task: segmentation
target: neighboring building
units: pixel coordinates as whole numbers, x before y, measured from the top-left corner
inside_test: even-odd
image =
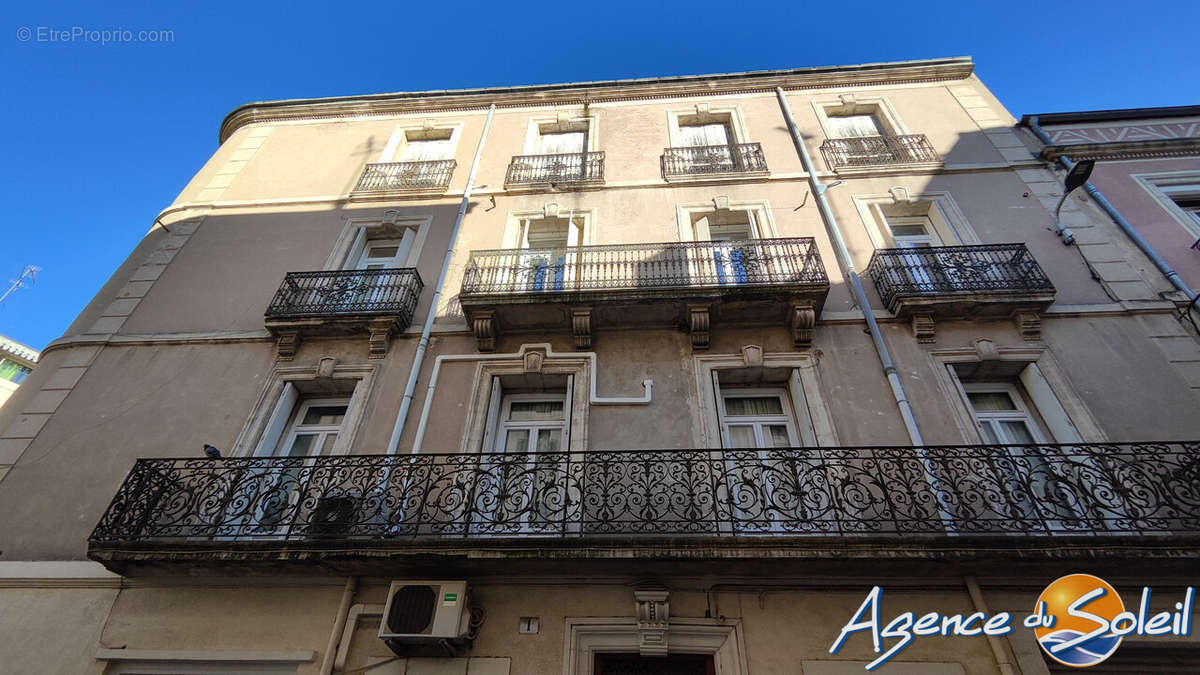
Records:
[[[364,673],[392,674],[855,673],[877,656],[867,633],[829,650],[874,585],[884,587],[884,622],[903,612],[1009,612],[1022,619],[1050,580],[1077,571],[1108,577],[1132,607],[1143,584],[1153,586],[1152,608],[1169,608],[1195,580],[1200,529],[1199,445],[1200,342],[1179,320],[1169,284],[1094,203],[1073,199],[1065,210],[1081,245],[1064,247],[1051,228],[1059,184],[964,58],[748,73],[252,103],[234,110],[221,125],[219,147],[113,276],[0,414],[1,662],[15,672]],[[922,637],[877,673],[1047,673],[1049,668],[1029,629],[998,637]],[[1195,671],[1197,638],[1130,638],[1113,661],[1135,672],[1151,661]],[[467,630],[474,644],[378,638],[382,614],[395,634]]]
[[[36,366],[39,355],[36,350],[0,335],[0,407],[4,404],[27,378]]]
[[[1020,122],[1025,127],[1039,126],[1046,135],[1045,143],[1034,137],[1032,145],[1044,159],[1055,160],[1065,155],[1071,160],[1094,159],[1097,163],[1090,181],[1192,289],[1200,287],[1200,105],[1025,115]]]

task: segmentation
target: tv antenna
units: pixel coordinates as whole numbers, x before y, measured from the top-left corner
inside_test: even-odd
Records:
[[[26,265],[17,279],[11,280],[11,284],[0,297],[0,303],[2,303],[15,291],[25,286],[27,282],[31,282],[35,281],[35,276],[37,272],[41,271],[41,268],[33,265]]]

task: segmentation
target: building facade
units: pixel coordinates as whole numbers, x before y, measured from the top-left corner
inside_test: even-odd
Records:
[[[865,631],[831,649],[874,585],[882,588],[885,621],[905,611],[1026,616],[1052,579],[1081,571],[1107,578],[1132,606],[1143,586],[1153,586],[1152,609],[1169,609],[1194,581],[1200,516],[1197,461],[1200,343],[1180,318],[1175,289],[1092,201],[1073,195],[1064,209],[1078,243],[1065,247],[1052,228],[1062,181],[962,58],[704,76],[252,103],[232,111],[220,127],[220,145],[0,414],[0,540],[4,606],[0,660],[18,672],[391,674],[856,673],[881,655]],[[1008,636],[919,637],[877,672],[1042,674],[1058,667],[1019,624]],[[1195,639],[1132,637],[1109,663],[1195,665]],[[451,638],[379,638],[381,629],[435,636],[448,616]]]
[[[0,335],[0,407],[4,404],[27,378],[36,366],[39,355],[37,351],[25,345]]]
[[[1043,136],[1036,147],[1043,158],[1053,161],[1065,156],[1074,161],[1089,159],[1097,161],[1091,182],[1191,289],[1200,286],[1200,204],[1200,106],[1169,107],[1056,113],[1023,116],[1021,124],[1028,128],[1039,127]]]

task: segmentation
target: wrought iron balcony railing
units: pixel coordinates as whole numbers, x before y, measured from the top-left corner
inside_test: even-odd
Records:
[[[423,286],[417,270],[412,268],[315,271],[288,273],[266,311],[266,319],[285,319],[350,315],[384,315],[395,316],[402,330],[410,323]]]
[[[212,540],[225,547],[234,541],[389,541],[427,537],[441,540],[536,536],[565,538],[679,535],[721,536],[780,535],[797,536],[1024,535],[1011,541],[1021,543],[1030,535],[1200,535],[1200,441],[1066,445],[799,448],[762,450],[657,450],[532,453],[383,455],[265,458],[138,460],[90,537],[92,549]]]
[[[661,166],[664,179],[681,176],[741,173],[764,173],[768,171],[760,143],[746,143],[744,144],[666,148],[661,158]]]
[[[1045,273],[1022,243],[876,250],[868,267],[868,271],[885,305],[891,308],[898,298],[974,294],[1008,294],[1017,295],[1053,292],[1054,288]]]
[[[913,135],[852,137],[842,138],[828,138],[821,144],[821,151],[830,169],[933,162],[939,162],[941,158],[923,134]]]
[[[553,184],[579,184],[602,183],[604,179],[604,151],[560,154],[514,156],[508,168],[505,182],[506,186]]]
[[[788,286],[828,286],[828,280],[813,238],[783,238],[740,241],[702,241],[569,247],[549,249],[505,249],[472,251],[464,276],[461,297],[486,295],[545,294],[608,290],[646,290]]]
[[[442,190],[447,188],[456,165],[456,161],[452,159],[429,161],[383,163],[367,164],[355,188],[355,192]]]

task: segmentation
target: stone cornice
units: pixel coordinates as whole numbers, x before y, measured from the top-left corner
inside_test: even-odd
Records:
[[[1064,155],[1069,155],[1073,160],[1086,159],[1135,159],[1200,155],[1200,137],[1179,139],[1101,143],[1061,144],[1046,145],[1041,152],[1041,157],[1053,161]]]
[[[843,86],[857,86],[955,80],[970,77],[974,64],[968,56],[943,59],[775,70],[739,73],[470,89],[394,93],[249,103],[235,109],[227,115],[220,127],[219,142],[223,142],[241,127],[251,123],[405,113],[480,109],[494,103],[500,108],[536,105],[577,104],[639,99],[723,95],[774,90],[775,86],[788,90]]]

